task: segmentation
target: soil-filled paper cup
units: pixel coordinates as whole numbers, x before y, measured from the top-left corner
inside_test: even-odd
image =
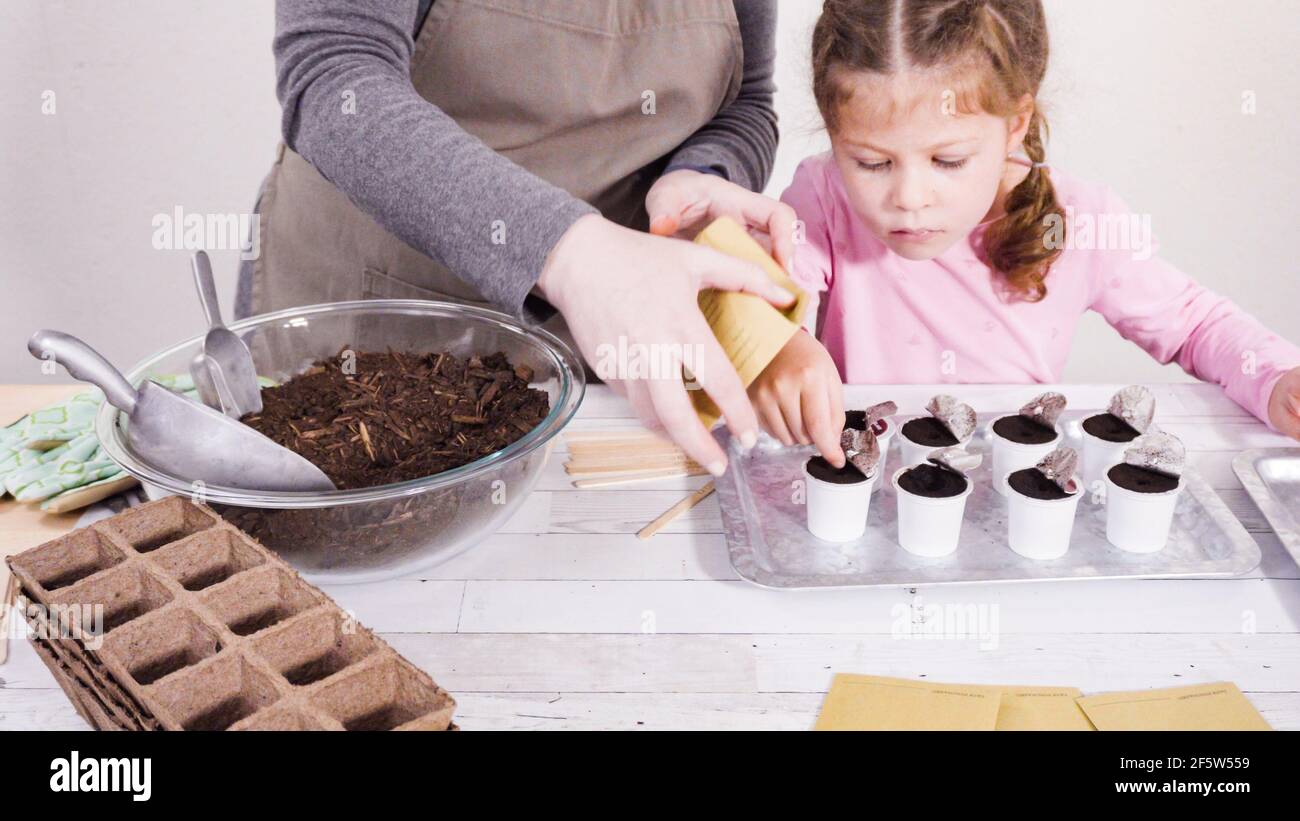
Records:
[[[988,431],[992,447],[992,464],[991,473],[994,488],[1003,495],[1007,495],[1007,486],[1002,480],[1011,473],[1025,468],[1032,467],[1057,448],[1062,438],[1059,428],[1051,441],[1040,444],[1025,444],[1005,438],[997,433],[990,424]]]
[[[953,553],[958,546],[966,502],[973,489],[973,482],[966,476],[966,488],[962,493],[950,497],[934,498],[915,495],[901,488],[899,482],[902,474],[912,466],[906,465],[896,469],[891,481],[897,495],[899,542],[904,550],[915,555],[927,557],[941,557]]]
[[[945,446],[939,446],[920,444],[909,439],[902,429],[902,423],[898,428],[898,438],[900,445],[901,467],[909,467],[924,463],[933,452]],[[973,438],[973,434],[955,446],[965,448]]]
[[[1060,499],[1035,499],[1018,492],[1010,487],[1010,473],[1004,475],[997,484],[1008,502],[1008,544],[1014,552],[1029,559],[1048,560],[1059,558],[1068,551],[1078,503],[1084,492],[1081,484],[1075,493]],[[1077,485],[1079,481],[1077,476],[1073,478]]]
[[[1178,499],[1185,484],[1181,476],[1176,487],[1161,493],[1144,493],[1131,490],[1116,484],[1107,471],[1105,477],[1106,531],[1108,541],[1117,548],[1136,553],[1151,553],[1159,551],[1166,545]]]
[[[1081,451],[1081,472],[1085,490],[1092,493],[1105,485],[1107,470],[1123,461],[1125,450],[1133,444],[1132,440],[1121,442],[1114,442],[1093,435],[1081,427],[1082,446]]]
[[[802,469],[805,480],[805,502],[808,530],[817,538],[833,542],[852,541],[864,535],[873,488],[879,475],[859,482],[842,484],[823,480],[810,474],[806,461]]]

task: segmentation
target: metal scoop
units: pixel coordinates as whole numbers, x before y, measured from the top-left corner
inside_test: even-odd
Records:
[[[330,479],[316,466],[247,425],[173,392],[146,378],[136,390],[119,371],[90,346],[75,337],[54,330],[40,330],[28,341],[28,349],[37,359],[59,361],[72,377],[101,387],[109,403],[126,414],[129,421],[125,431],[128,444],[138,456],[161,470],[189,481],[201,481],[208,485],[260,491],[323,491],[336,489]]]
[[[196,286],[209,328],[200,351],[191,362],[190,371],[203,403],[236,419],[262,410],[262,400],[254,364],[248,347],[236,334],[223,325],[210,260],[205,251],[199,250],[193,256],[192,265]]]

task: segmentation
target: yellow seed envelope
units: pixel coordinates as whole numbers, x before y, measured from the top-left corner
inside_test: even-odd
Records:
[[[997,723],[1000,695],[997,687],[953,685],[865,675],[836,674],[815,727],[819,730],[994,730]]]
[[[1001,692],[1000,708],[997,720],[997,730],[1073,730],[1090,731],[1095,729],[1075,700],[1083,695],[1079,689],[1070,687],[1026,686],[1004,686],[999,688]]]
[[[1234,684],[1226,681],[1208,684],[1165,689],[1110,693],[1078,699],[1078,703],[1098,730],[1267,730],[1272,729],[1259,713]]]
[[[697,235],[696,242],[761,266],[771,278],[796,296],[796,302],[780,312],[763,298],[748,294],[710,289],[701,291],[698,297],[699,307],[744,385],[748,387],[799,329],[809,298],[746,230],[729,218],[723,217],[713,222]],[[720,412],[704,390],[697,389],[690,391],[694,408],[707,429],[720,419]]]

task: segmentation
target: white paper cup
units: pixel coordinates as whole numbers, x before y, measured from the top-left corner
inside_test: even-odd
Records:
[[[886,474],[890,445],[897,428],[892,418],[885,418],[886,430],[877,437],[881,454],[880,462],[877,468],[876,479]],[[873,480],[873,493],[879,492],[884,486],[884,482]]]
[[[897,495],[898,513],[899,543],[907,552],[923,557],[941,557],[951,554],[958,546],[966,501],[974,486],[970,477],[966,477],[967,487],[962,493],[951,497],[933,498],[914,495],[902,489],[899,485],[900,476],[911,466],[902,466],[895,471],[891,480]]]
[[[1058,447],[1062,437],[1061,430],[1057,427],[1055,438],[1044,444],[1024,444],[1007,439],[998,434],[990,423],[988,431],[992,445],[992,464],[991,473],[994,487],[1000,494],[1007,495],[1007,487],[1002,479],[1011,473],[1035,465]]]
[[[1159,551],[1166,545],[1178,499],[1185,484],[1182,476],[1174,489],[1161,493],[1143,493],[1130,490],[1117,485],[1107,472],[1104,476],[1106,489],[1106,529],[1108,541],[1117,548],[1136,553],[1151,553]]]
[[[838,542],[852,541],[862,536],[865,530],[873,488],[879,475],[857,483],[841,484],[821,480],[810,474],[805,461],[803,468],[805,480],[805,502],[808,530],[816,537],[827,541]]]
[[[909,439],[902,429],[901,423],[898,428],[898,438],[900,443],[901,467],[909,467],[926,462],[931,453],[942,448],[942,446],[938,447],[917,443]],[[973,434],[957,444],[957,447],[965,448],[973,438]]]
[[[1113,442],[1093,435],[1081,427],[1081,470],[1085,490],[1093,492],[1104,486],[1106,481],[1106,474],[1109,469],[1123,460],[1125,450],[1133,444],[1133,440],[1122,442]]]
[[[1009,473],[1004,475],[998,484],[1008,501],[1008,544],[1014,552],[1029,559],[1048,560],[1059,558],[1068,551],[1078,503],[1084,492],[1081,484],[1077,491],[1066,498],[1045,500],[1028,497],[1010,488]],[[1078,483],[1079,479],[1076,475],[1073,480]]]

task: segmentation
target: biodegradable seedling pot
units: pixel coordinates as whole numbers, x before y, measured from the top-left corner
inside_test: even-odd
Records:
[[[810,532],[819,539],[834,542],[852,541],[862,536],[865,531],[873,487],[879,474],[869,479],[848,483],[839,483],[823,480],[811,474],[806,461],[803,466],[803,473],[805,478],[807,526]]]
[[[905,465],[897,469],[892,477],[892,483],[897,495],[898,513],[899,542],[903,549],[915,555],[929,557],[941,557],[953,553],[958,546],[966,502],[974,486],[969,476],[965,476],[966,486],[964,491],[955,496],[936,498],[915,495],[903,489],[899,483],[901,476],[913,466]]]
[[[988,429],[992,450],[992,474],[994,488],[1001,494],[1006,495],[1008,490],[1002,480],[1011,473],[1026,468],[1032,467],[1058,447],[1063,437],[1058,426],[1055,432],[1055,437],[1047,442],[1039,444],[1026,444],[1005,438],[994,429],[996,421]]]
[[[1178,499],[1186,482],[1180,475],[1176,488],[1160,493],[1143,493],[1119,486],[1110,475],[1113,467],[1105,473],[1106,493],[1106,529],[1108,541],[1117,548],[1136,553],[1152,553],[1161,550],[1167,542]]]
[[[282,559],[203,505],[172,496],[132,508],[9,558],[25,604],[22,610],[35,636],[45,644],[37,651],[82,715],[97,729],[223,730],[228,729],[449,730],[455,702],[446,691],[314,587],[303,581]],[[46,614],[71,613],[56,636]]]
[[[1078,503],[1084,492],[1077,476],[1072,479],[1078,488],[1075,492],[1062,499],[1037,499],[1018,492],[1010,486],[1011,471],[1002,476],[996,485],[1008,501],[1008,544],[1014,552],[1026,558],[1037,560],[1050,560],[1060,558],[1068,551]]]

